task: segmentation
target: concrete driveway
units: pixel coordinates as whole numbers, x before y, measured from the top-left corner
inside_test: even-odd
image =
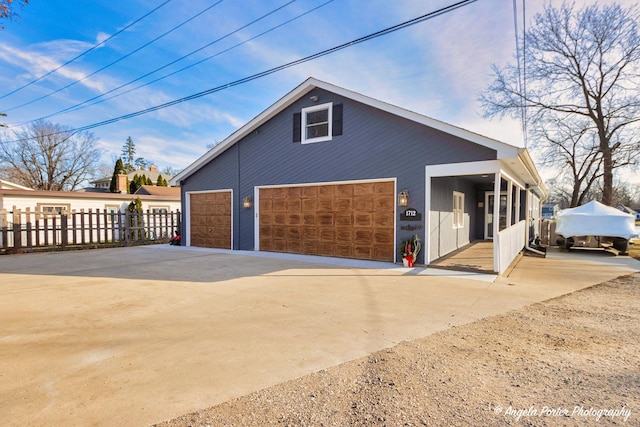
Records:
[[[486,276],[460,275],[422,269],[405,269],[386,264],[306,258],[200,250],[167,246],[159,246],[0,256],[0,422],[4,425],[146,425],[165,420],[390,347],[398,343],[577,290],[640,269],[640,263],[626,257],[612,257],[603,252],[579,254],[550,253],[546,259],[523,257],[509,275],[490,281]]]

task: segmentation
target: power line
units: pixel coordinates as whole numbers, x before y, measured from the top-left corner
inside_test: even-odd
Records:
[[[458,2],[412,19],[342,44],[285,64],[234,81],[200,92],[149,108],[110,119],[81,127],[71,130],[75,132],[85,131],[142,115],[195,99],[258,79],[297,65],[308,62],[313,60],[379,37],[389,34],[408,27],[445,14],[472,3],[478,0],[463,0]]]
[[[393,26],[334,47],[282,65],[264,71],[232,82],[175,100],[132,113],[82,127],[78,128],[78,132],[91,129],[135,117],[169,107],[177,104],[195,99],[266,76],[277,72],[330,54],[344,49],[399,30],[433,18],[444,14],[476,1],[478,0],[464,0],[454,4]]]
[[[526,0],[522,0],[523,37],[523,71],[522,69],[523,93],[526,101],[527,95],[527,91],[526,68],[527,64],[526,59],[526,53],[527,49],[526,40],[526,10],[525,6]],[[525,130],[524,137],[524,145],[526,149],[528,142],[528,132],[527,134],[528,124],[527,109],[526,105],[523,105],[523,126]]]
[[[125,55],[112,62],[93,72],[92,73],[72,82],[61,88],[17,106],[4,110],[7,112],[15,110],[46,98],[52,95],[70,87],[112,66],[129,57],[152,44],[153,43],[178,29],[206,12],[219,4],[225,0],[219,0],[211,5],[169,30],[157,37],[137,48]]]
[[[131,84],[141,80],[178,62],[224,39],[229,37],[238,32],[271,15],[291,4],[297,0],[292,0],[287,3],[248,23],[229,33],[199,48],[137,78],[96,96],[77,104],[39,118],[18,124],[20,125],[34,121],[45,119],[67,112],[75,111],[95,105],[121,96],[157,82],[186,70],[209,60],[286,25],[334,1],[335,0],[329,0],[278,25],[250,38],[221,51],[175,71],[107,98],[101,99],[105,96]]]
[[[22,86],[1,96],[0,95],[0,100],[15,93],[41,80],[71,63],[108,42],[110,40],[131,27],[146,18],[173,0],[166,0],[166,1],[144,15],[110,36],[104,40],[100,42],[54,69]]]
[[[523,35],[522,56],[521,60],[521,51],[519,39],[518,19],[517,8],[517,0],[513,0],[513,10],[514,28],[516,52],[516,56],[518,80],[517,82],[520,93],[526,95],[524,76],[525,71],[524,68],[525,64],[524,60],[525,50],[525,37],[524,26],[526,25],[525,18],[525,10],[524,8],[525,0],[523,0],[523,9],[522,13],[523,23]],[[525,100],[521,95],[520,99],[521,103],[521,126],[525,148],[527,145],[527,134],[526,111]]]

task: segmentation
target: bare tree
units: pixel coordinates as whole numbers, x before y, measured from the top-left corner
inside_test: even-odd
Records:
[[[639,15],[637,7],[624,8],[616,4],[603,6],[591,5],[575,10],[573,5],[564,3],[559,10],[547,5],[542,13],[536,15],[533,24],[524,36],[525,80],[526,84],[522,84],[520,69],[517,65],[508,65],[503,70],[494,65],[495,80],[481,97],[486,116],[511,115],[518,118],[525,110],[528,123],[538,129],[543,128],[551,129],[558,124],[568,121],[582,126],[572,126],[572,132],[564,141],[555,138],[569,129],[549,131],[556,136],[551,140],[543,139],[533,143],[543,146],[548,144],[579,148],[575,141],[587,140],[596,142],[597,152],[576,150],[573,164],[583,163],[577,169],[601,167],[603,203],[611,205],[613,201],[613,172],[615,168],[636,164],[640,151],[638,124],[640,120],[640,35],[638,28]],[[558,156],[556,166],[563,169],[569,166],[564,156]]]
[[[0,171],[5,178],[14,182],[34,189],[60,191],[74,191],[86,180],[92,176],[102,153],[96,146],[97,139],[89,132],[73,133],[68,127],[44,121],[33,122],[28,128],[21,131],[15,132],[13,138],[0,138]]]
[[[594,185],[602,176],[602,156],[600,155],[599,142],[590,128],[587,120],[579,117],[552,118],[550,115],[545,123],[536,123],[531,130],[532,138],[535,142],[541,166],[557,170],[554,179],[554,185],[563,192],[569,207],[579,206],[588,201],[593,194],[592,189]]]
[[[16,6],[24,7],[24,5],[28,4],[28,0],[16,0],[18,1],[10,0],[0,0],[0,19],[8,19],[10,20],[18,18],[19,14],[15,10]],[[0,30],[5,28],[0,24]]]
[[[162,171],[162,174],[170,178],[176,175],[181,171],[170,166],[166,166]]]

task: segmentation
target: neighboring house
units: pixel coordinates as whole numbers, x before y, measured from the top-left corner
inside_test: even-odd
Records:
[[[166,176],[158,171],[156,166],[151,165],[148,171],[146,170],[137,170],[126,174],[128,182],[133,182],[135,175],[142,176],[146,176],[152,181],[153,185],[157,185],[157,180],[160,175],[168,182],[171,178],[170,176]],[[89,182],[95,187],[88,189],[84,189],[90,191],[96,189],[105,192],[109,192],[112,176],[108,176]]]
[[[548,203],[542,205],[542,219],[545,220],[549,220],[554,219],[557,215],[560,209],[559,210],[559,205],[554,203]]]
[[[138,197],[142,200],[143,211],[160,212],[175,212],[181,208],[180,199],[180,192],[178,188],[173,188],[173,195],[138,195],[110,193],[76,192],[50,191],[11,189],[0,189],[0,208],[9,211],[16,209],[23,211],[28,208],[32,211],[36,211],[48,213],[61,213],[64,209],[68,212],[96,210],[112,212],[124,212],[129,204]]]
[[[213,148],[173,178],[172,183],[181,185],[184,217],[182,234],[185,245],[220,248],[285,252],[398,262],[399,243],[417,233],[424,244],[417,262],[427,264],[478,239],[494,239],[494,271],[503,272],[529,240],[539,233],[541,200],[548,194],[527,150],[506,144],[327,83],[310,78]]]
[[[173,236],[175,225],[180,223],[180,188],[159,187],[164,190],[162,194],[138,194],[91,192],[74,192],[15,189],[0,189],[0,221],[2,228],[0,235],[0,253],[44,247],[64,247],[68,245],[80,245],[104,242],[161,240]],[[137,198],[141,200],[143,215],[131,223],[127,210],[129,204]]]
[[[27,190],[31,190],[33,189],[10,182],[0,179],[0,189],[8,189]]]

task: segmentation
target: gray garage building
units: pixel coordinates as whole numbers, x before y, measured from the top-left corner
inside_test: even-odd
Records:
[[[493,240],[494,270],[502,273],[531,238],[539,233],[540,201],[547,195],[544,186],[527,150],[497,141],[331,84],[310,78],[210,150],[175,177],[172,182],[181,186],[183,210],[183,244],[202,247],[295,253],[395,262],[400,261],[397,249],[402,241],[417,234],[424,244],[417,262],[427,264],[476,240]]]

